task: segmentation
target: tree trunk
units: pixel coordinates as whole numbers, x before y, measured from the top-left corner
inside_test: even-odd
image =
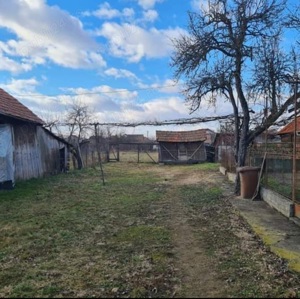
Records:
[[[81,152],[78,145],[75,149],[74,155],[76,159],[77,163],[77,167],[80,171],[83,167],[83,163],[81,155]]]
[[[247,122],[247,118],[246,117],[246,121],[244,117],[243,127],[242,125],[242,131],[240,135],[240,139],[239,144],[237,155],[238,155],[237,163],[237,167],[241,167],[245,166],[247,154],[247,152],[249,144],[248,136],[249,132],[249,126]],[[238,172],[236,172],[237,176],[236,175],[235,188],[235,194],[238,195],[240,194],[240,180]]]

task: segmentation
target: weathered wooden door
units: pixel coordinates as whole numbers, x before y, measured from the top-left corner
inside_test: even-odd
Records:
[[[14,184],[14,174],[13,153],[13,145],[12,130],[11,126],[7,125],[0,125],[0,188],[11,188]]]
[[[187,149],[184,143],[179,143],[178,146],[178,160],[181,161],[187,161],[188,159]]]

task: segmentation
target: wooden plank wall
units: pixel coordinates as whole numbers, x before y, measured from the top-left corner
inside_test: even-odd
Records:
[[[160,162],[168,162],[172,161],[176,162],[177,161],[183,161],[180,157],[179,153],[184,154],[184,156],[186,161],[191,160],[195,161],[202,162],[206,161],[207,158],[205,146],[203,142],[196,142],[178,143],[160,142],[160,146],[159,159]]]
[[[40,177],[51,174],[56,174],[60,172],[60,157],[59,150],[66,145],[45,132],[40,126],[27,124],[25,125],[14,125],[14,142],[15,148],[14,152],[15,170],[15,178],[18,180],[27,180],[27,179]]]

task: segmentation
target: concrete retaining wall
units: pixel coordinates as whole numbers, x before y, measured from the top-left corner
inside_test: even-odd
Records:
[[[294,217],[294,205],[290,200],[279,194],[271,190],[261,187],[260,193],[262,198],[266,202],[272,207],[287,217]]]
[[[261,187],[260,190],[260,195],[262,199],[266,202],[272,207],[287,217],[294,217],[294,205],[292,201],[281,195],[271,190]],[[228,179],[232,182],[235,182],[236,176],[236,174],[227,172],[226,168],[222,167],[220,167],[220,172],[225,175],[226,175]]]
[[[229,180],[229,181],[234,182],[235,182],[236,178],[236,173],[229,173],[228,171],[227,176]]]
[[[221,166],[220,165],[219,170],[220,172],[227,177],[229,181],[234,182],[235,182],[236,178],[236,173],[232,173],[228,172],[226,168]]]
[[[225,167],[221,166],[219,168],[220,172],[224,175],[226,175],[227,171]]]

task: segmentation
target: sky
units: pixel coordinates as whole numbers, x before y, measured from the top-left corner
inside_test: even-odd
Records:
[[[73,103],[78,102],[89,106],[96,122],[125,122],[162,121],[182,118],[224,115],[232,113],[230,103],[221,101],[215,108],[203,103],[200,109],[191,115],[181,92],[184,82],[173,80],[173,69],[169,66],[173,48],[171,40],[187,32],[187,11],[197,11],[201,5],[205,5],[205,0],[122,0],[106,1],[84,0],[71,1],[53,0],[0,0],[0,87],[10,93],[45,121],[63,117]],[[123,128],[115,129],[115,133],[142,134],[154,138],[156,129],[163,130],[180,130],[204,128],[208,127],[217,131],[218,123],[206,123],[190,126],[177,126]]]

